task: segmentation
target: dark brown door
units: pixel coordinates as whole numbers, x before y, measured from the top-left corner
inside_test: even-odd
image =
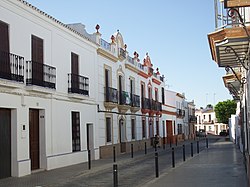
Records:
[[[39,143],[39,110],[34,109],[30,109],[29,112],[29,129],[30,147],[30,152],[31,166],[31,170],[39,169],[40,167],[40,160]]]
[[[11,176],[11,110],[7,109],[0,109],[0,179],[2,178],[6,178]]]
[[[72,73],[71,77],[72,89],[77,91],[79,88],[79,66],[78,55],[74,53],[71,53],[71,75]]]
[[[168,120],[166,120],[167,132],[167,143],[170,143],[171,140],[172,142],[173,134],[172,121]]]
[[[4,23],[5,22],[0,21],[0,77],[10,79],[11,73],[10,66],[9,49],[9,35],[8,24]]]
[[[43,60],[44,62],[43,55],[43,39],[37,37],[33,35],[32,36],[32,78],[33,84],[41,86],[43,86],[43,67]]]

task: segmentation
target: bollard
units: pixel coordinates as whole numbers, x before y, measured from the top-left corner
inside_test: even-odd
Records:
[[[88,151],[88,168],[90,171],[91,167],[91,153],[89,149]]]
[[[175,160],[174,147],[172,149],[172,166],[174,169],[175,165]]]
[[[193,157],[193,143],[191,143],[191,157]]]
[[[113,146],[113,162],[116,162],[116,153],[115,146]]]
[[[185,163],[185,145],[183,145],[183,160]]]
[[[159,172],[158,159],[158,152],[155,152],[155,170],[156,178],[160,177],[159,176]]]
[[[208,149],[208,138],[206,138],[206,146]]]
[[[133,158],[133,144],[131,144],[131,158]]]
[[[113,185],[114,187],[118,187],[118,171],[117,164],[113,164]]]
[[[197,154],[199,154],[199,141],[197,141]]]
[[[145,154],[147,154],[147,143],[145,141]]]

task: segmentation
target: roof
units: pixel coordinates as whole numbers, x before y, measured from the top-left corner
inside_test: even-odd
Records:
[[[46,17],[55,23],[63,27],[76,34],[92,43],[97,44],[97,43],[84,35],[72,28],[68,25],[63,23],[57,19],[53,17],[45,12],[34,6],[28,2],[24,0],[16,0],[22,3],[28,7],[32,9],[41,15]]]

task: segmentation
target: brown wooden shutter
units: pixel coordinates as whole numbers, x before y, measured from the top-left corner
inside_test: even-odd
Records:
[[[5,22],[0,21],[0,76],[6,78],[10,78],[11,74],[10,66],[9,49],[9,35],[8,24],[4,23]]]
[[[32,36],[32,70],[32,78],[34,82],[33,83],[37,84],[42,86],[43,84],[43,39],[37,37],[33,35]]]
[[[79,88],[79,68],[78,55],[74,53],[71,53],[71,72],[72,76],[71,74],[72,87],[73,91],[74,89],[78,90]]]

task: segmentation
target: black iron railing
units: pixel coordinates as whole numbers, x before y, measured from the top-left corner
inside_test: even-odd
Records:
[[[26,61],[26,84],[29,85],[35,85],[50,88],[55,89],[56,87],[56,68],[45,64],[32,61]]]
[[[189,115],[189,122],[192,123],[196,123],[197,121],[197,119],[195,115]]]
[[[134,107],[140,107],[140,96],[133,94],[131,94],[131,106]]]
[[[89,78],[75,74],[73,74],[69,73],[68,76],[68,92],[70,93],[74,93],[78,94],[87,95],[88,97],[89,93]]]
[[[118,103],[118,93],[117,89],[109,87],[105,87],[105,102],[109,102]]]
[[[124,91],[120,91],[119,94],[119,105],[130,105],[131,101],[130,97],[128,92]]]
[[[24,57],[19,56],[11,53],[0,51],[0,78],[17,81],[20,82],[24,82]]]

